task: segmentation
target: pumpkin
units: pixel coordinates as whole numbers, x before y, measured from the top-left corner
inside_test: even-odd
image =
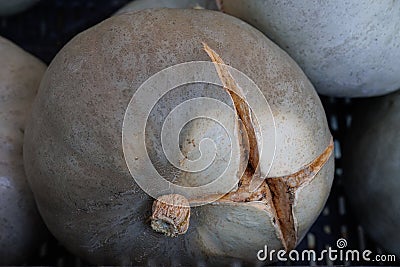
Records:
[[[334,172],[331,137],[322,105],[313,87],[302,71],[289,56],[257,30],[238,19],[215,11],[188,9],[148,9],[114,16],[78,35],[60,51],[50,65],[43,79],[25,137],[24,156],[26,171],[42,216],[50,230],[61,243],[74,253],[95,264],[177,264],[192,265],[196,262],[227,263],[236,259],[247,262],[257,262],[257,252],[266,245],[273,249],[291,249],[295,247],[321,212],[330,190]],[[151,164],[164,179],[182,186],[195,188],[211,183],[212,187],[195,197],[166,190],[156,192],[152,187],[142,187],[138,181],[153,181],[153,173],[147,171],[145,164]],[[217,120],[227,122],[223,127],[204,120],[189,122],[176,134],[176,127],[167,127],[166,144],[175,142],[179,148],[178,154],[170,153],[161,146],[163,136],[160,132],[165,121],[172,124],[200,112],[215,114]],[[247,99],[257,101],[265,97],[271,109],[261,109],[258,124],[253,125],[252,116],[245,103],[238,98],[254,93],[251,83],[245,83],[236,76],[234,69],[246,75],[260,88],[260,96]],[[180,168],[201,152],[209,152],[206,139],[212,140],[219,152],[215,158],[216,166],[191,173]],[[165,89],[174,77],[196,76],[205,71],[221,84],[202,82],[184,84],[170,90],[156,102],[148,104],[157,90]],[[189,110],[178,114],[172,112],[175,107],[192,99],[199,101],[206,97],[215,99],[236,111],[234,116],[210,104],[189,104]],[[270,171],[264,172],[271,162],[261,161],[258,167],[252,163],[264,158],[257,140],[264,136],[266,145],[276,143],[276,152]],[[228,171],[228,182],[235,181],[228,191],[224,183],[212,183],[226,167]],[[130,120],[140,118],[142,113],[154,104],[144,128]],[[259,131],[261,123],[270,117],[274,117],[276,130],[273,125],[266,131]],[[157,75],[164,77],[155,86],[141,87]],[[229,129],[234,129],[231,143],[223,135]],[[202,67],[194,72],[191,64],[201,61]],[[175,76],[162,76],[172,69],[178,70]],[[146,190],[159,194],[150,198]],[[174,120],[167,120],[170,113],[176,114]],[[261,179],[252,179],[259,170]],[[276,131],[275,139],[267,138]],[[252,109],[260,110],[258,103]],[[181,151],[185,159],[178,158]]]
[[[22,153],[23,139],[26,117],[30,112],[32,103],[38,89],[41,78],[46,68],[43,63],[4,38],[0,37],[0,61],[2,65],[0,72],[0,233],[0,265],[11,265],[20,264],[37,249],[44,234],[44,228],[36,207],[35,202],[24,173]]]
[[[259,29],[291,55],[302,68],[314,85],[320,94],[339,97],[364,97],[384,95],[394,91],[400,88],[400,67],[398,63],[400,59],[400,39],[398,23],[400,16],[400,2],[391,0],[375,1],[364,0],[358,1],[326,1],[308,0],[304,1],[290,0],[277,1],[273,0],[232,0],[226,1],[218,0],[221,9],[225,12],[240,18],[246,21]]]
[[[216,10],[217,8],[216,2],[213,0],[195,0],[197,1],[189,0],[136,0],[129,3],[123,7],[119,10],[118,10],[116,14],[119,14],[132,11],[136,11],[145,9],[154,8],[200,8],[205,9]]]
[[[400,189],[400,112],[400,91],[383,97],[373,98],[357,103],[352,121],[351,132],[347,141],[345,159],[347,163],[346,170],[345,188],[351,205],[357,216],[358,220],[372,239],[376,241],[384,248],[400,257],[398,246],[400,235],[398,231],[400,224],[400,202],[397,197]]]

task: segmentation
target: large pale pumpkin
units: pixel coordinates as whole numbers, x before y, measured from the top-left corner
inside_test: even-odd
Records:
[[[0,265],[7,265],[22,264],[27,257],[37,250],[44,231],[43,225],[36,209],[34,198],[26,180],[23,164],[22,152],[23,138],[26,118],[30,112],[32,103],[39,87],[39,83],[46,68],[44,64],[9,41],[0,36],[0,60],[1,64],[0,73]]]
[[[257,252],[266,245],[273,249],[294,248],[318,216],[328,196],[333,178],[333,163],[331,137],[321,103],[313,87],[301,70],[289,56],[258,31],[242,21],[219,12],[202,10],[153,9],[117,15],[80,34],[67,44],[54,59],[44,77],[25,138],[24,154],[26,170],[42,215],[52,233],[71,251],[93,263],[104,264],[164,264],[181,263],[187,265],[205,261],[209,263],[228,262],[234,259],[257,262]],[[268,179],[252,194],[249,190],[249,179],[254,171],[249,166],[243,177],[237,177],[237,184],[234,190],[213,203],[191,208],[189,224],[189,209],[163,211],[162,197],[152,206],[153,199],[140,188],[130,174],[124,158],[122,143],[122,130],[125,112],[131,99],[141,84],[153,75],[175,64],[196,61],[212,61],[223,61],[246,74],[258,85],[270,105],[276,124],[276,155],[269,177],[279,177]],[[205,83],[185,84],[171,91],[155,107],[145,130],[147,150],[156,167],[167,179],[174,178],[184,185],[196,186],[201,183],[189,175],[178,172],[169,165],[159,144],[160,131],[163,119],[178,104],[188,99],[207,96],[224,100],[231,106],[236,105],[225,89]],[[211,124],[188,124],[184,132],[193,134],[195,138],[180,138],[182,151],[192,152],[204,137],[213,139],[217,145],[221,145],[221,130]],[[239,154],[234,154],[231,164],[238,170],[243,167],[243,153],[254,147],[244,147]],[[191,199],[175,195],[174,202],[193,204]],[[126,138],[132,151],[141,144]],[[134,159],[140,161],[146,156],[138,153]],[[226,79],[229,75],[220,69],[219,74]],[[220,120],[224,119],[225,113],[220,112]],[[218,174],[208,173],[208,178]],[[261,168],[267,163],[260,162]]]

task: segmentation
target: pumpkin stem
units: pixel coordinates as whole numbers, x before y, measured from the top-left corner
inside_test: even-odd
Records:
[[[187,232],[189,226],[190,216],[190,209],[189,202],[184,196],[177,194],[170,194],[161,196],[153,202],[152,215],[150,218],[151,222],[151,226],[154,231],[165,234],[166,236],[173,237],[184,234]]]

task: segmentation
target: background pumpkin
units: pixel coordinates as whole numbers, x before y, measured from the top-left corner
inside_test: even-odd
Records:
[[[41,78],[46,68],[44,64],[6,39],[0,37],[0,61],[2,65],[0,69],[0,233],[0,265],[7,265],[22,264],[27,257],[37,250],[45,234],[44,228],[36,207],[34,199],[25,177],[22,154],[23,139],[26,117],[30,112],[32,103],[38,89]]]
[[[384,248],[400,257],[398,245],[400,240],[400,235],[398,230],[400,226],[400,202],[397,197],[400,189],[400,100],[400,91],[386,96],[377,98],[372,98],[367,101],[360,102],[355,110],[349,139],[346,148],[348,152],[345,156],[347,164],[346,170],[348,174],[344,184],[349,198],[359,220],[368,234]]]
[[[291,55],[309,77],[320,94],[338,97],[365,97],[383,95],[394,91],[400,88],[400,67],[398,63],[400,59],[400,39],[398,22],[400,18],[400,2],[388,0],[378,1],[365,0],[357,1],[334,0],[328,1],[308,0],[304,1],[290,0],[256,0],[252,1],[242,0],[219,0],[220,8],[225,12],[245,20],[259,29]]]
[[[116,14],[119,14],[131,11],[136,11],[151,8],[200,8],[212,10],[216,10],[217,6],[215,0],[171,0],[136,0],[129,3],[123,7],[119,10],[118,10]]]

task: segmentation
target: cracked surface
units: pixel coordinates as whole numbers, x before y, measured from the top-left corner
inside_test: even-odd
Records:
[[[224,63],[220,56],[205,43],[204,48],[214,63],[225,90],[230,94],[235,105],[238,116],[243,122],[246,128],[249,140],[250,152],[249,164],[250,166],[241,180],[239,188],[237,192],[227,194],[225,198],[238,202],[261,201],[271,206],[272,213],[278,224],[279,235],[286,250],[291,250],[295,248],[298,239],[296,226],[292,208],[295,203],[295,195],[298,188],[305,184],[310,182],[322,168],[331,156],[333,149],[333,140],[331,139],[330,143],[323,153],[313,161],[297,172],[287,176],[270,178],[260,177],[259,171],[259,149],[256,131],[258,126],[254,124],[250,107],[248,107],[241,89],[230,74],[227,68],[224,68]],[[255,192],[251,187],[252,179],[262,180]],[[233,193],[233,198],[230,197]]]
[[[332,139],[331,142],[322,154],[312,162],[297,172],[288,176],[267,178],[257,190],[252,193],[249,189],[250,181],[254,172],[250,165],[239,183],[239,187],[237,191],[228,193],[218,201],[247,202],[261,202],[270,207],[271,212],[277,222],[277,228],[280,232],[279,236],[283,236],[282,242],[286,250],[294,249],[298,241],[297,228],[295,222],[292,208],[295,203],[297,190],[308,183],[312,181],[331,156],[334,148]]]

